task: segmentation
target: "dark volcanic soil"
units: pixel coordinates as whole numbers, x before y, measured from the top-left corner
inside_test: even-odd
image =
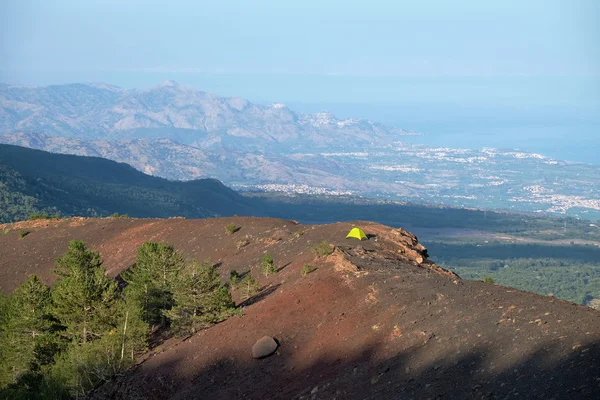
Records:
[[[175,245],[186,256],[220,263],[223,277],[233,268],[241,272],[252,271],[263,287],[262,293],[244,303],[244,313],[184,340],[169,340],[140,359],[140,364],[129,373],[97,391],[93,397],[99,399],[413,399],[442,398],[459,399],[504,398],[575,399],[600,398],[600,313],[585,307],[500,286],[463,280],[420,258],[423,252],[412,235],[373,223],[356,223],[372,236],[367,242],[344,238],[352,223],[305,226],[289,221],[250,218],[153,220],[103,219],[26,222],[11,226],[12,231],[2,236],[5,226],[0,226],[0,289],[11,290],[34,271],[50,282],[53,259],[66,250],[68,240],[80,239],[101,252],[110,275],[115,275],[132,265],[138,245],[147,240],[167,241]],[[275,355],[258,361],[250,357],[253,342],[266,335],[275,337],[281,344]],[[261,277],[258,265],[265,251],[273,255],[280,272],[268,278]],[[336,247],[333,255],[317,259],[309,247],[324,240]],[[227,236],[224,225],[233,221],[242,229]],[[317,270],[302,278],[300,271],[304,264],[314,265]],[[19,229],[32,231],[19,239]],[[245,239],[249,244],[238,249],[238,244]]]

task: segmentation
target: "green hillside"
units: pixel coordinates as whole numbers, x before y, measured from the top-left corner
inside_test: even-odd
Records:
[[[258,214],[254,200],[243,197],[216,180],[208,179],[184,182],[166,180],[144,174],[123,163],[118,163],[101,158],[56,154],[9,145],[0,145],[0,223],[25,219],[35,213],[90,216],[106,216],[116,212],[136,217],[165,217],[180,216],[197,218],[238,214]]]

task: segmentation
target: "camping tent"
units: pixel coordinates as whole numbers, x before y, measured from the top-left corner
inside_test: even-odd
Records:
[[[367,237],[363,230],[359,229],[361,228],[353,227],[355,228],[352,228],[346,237],[347,238],[355,238],[360,240],[364,240],[368,238]]]

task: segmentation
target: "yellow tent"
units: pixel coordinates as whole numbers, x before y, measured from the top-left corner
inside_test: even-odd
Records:
[[[364,240],[368,238],[367,237],[363,230],[362,230],[359,228],[353,227],[355,228],[352,228],[346,237],[347,238],[355,238],[360,240]]]

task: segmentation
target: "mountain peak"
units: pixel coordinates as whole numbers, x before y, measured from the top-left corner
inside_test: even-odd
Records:
[[[165,80],[158,85],[158,87],[180,87],[181,85],[177,82],[173,80]]]

